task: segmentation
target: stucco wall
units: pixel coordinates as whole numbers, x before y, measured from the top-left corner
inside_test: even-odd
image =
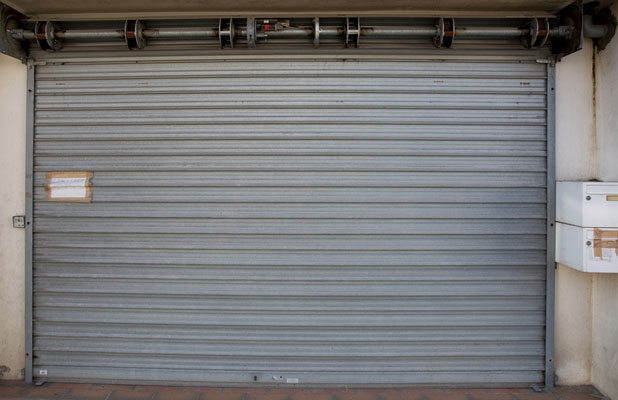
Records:
[[[598,168],[597,179],[605,181],[618,181],[618,110],[617,106],[618,94],[618,34],[610,43],[606,49],[598,53],[595,58],[596,80],[597,147],[598,159]],[[618,3],[613,8],[613,13],[618,15]]]
[[[583,50],[567,57],[556,65],[556,180],[592,180],[596,173],[595,163],[596,153],[595,127],[593,115],[593,47],[591,42],[587,40]],[[592,339],[590,333],[592,325],[591,303],[592,287],[592,276],[558,264],[556,272],[555,349],[555,371],[560,385],[590,384],[591,380]]]
[[[591,373],[592,383],[614,400],[618,400],[618,274],[595,274],[593,279],[592,302],[592,364]],[[596,102],[598,179],[605,181],[618,181],[618,37],[615,37],[608,47],[596,55]],[[618,15],[618,3],[613,8],[613,13]]]
[[[557,112],[556,131],[557,180],[585,180],[618,181],[618,38],[615,38],[606,50],[594,55],[590,41],[586,42],[584,51],[567,57],[557,65]],[[556,274],[556,328],[555,365],[559,384],[567,385],[591,383],[613,400],[618,400],[618,274],[587,274],[559,265]],[[618,4],[613,9],[614,14],[618,14]]]
[[[26,68],[21,62],[0,53],[0,377],[4,379],[20,379],[24,361],[24,230],[12,228],[12,215],[24,215],[25,144],[26,106]]]
[[[592,326],[592,306],[591,299],[593,287],[593,278],[591,274],[583,273],[559,264],[556,271],[556,285],[555,344],[555,370],[558,385],[578,385],[591,383],[592,345],[592,338],[590,334]]]
[[[591,41],[586,40],[583,50],[568,56],[556,64],[556,179],[560,181],[565,180],[589,180],[594,178],[596,173],[596,152],[595,125],[593,115],[593,47]]]
[[[592,358],[591,373],[592,383],[601,391],[612,399],[618,399],[618,274],[595,274],[593,284],[592,311],[593,315],[592,324]]]

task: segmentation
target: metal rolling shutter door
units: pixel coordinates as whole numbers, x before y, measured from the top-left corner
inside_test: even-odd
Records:
[[[535,384],[543,382],[545,317],[546,147],[546,68],[540,64],[522,62],[322,61],[270,62],[242,62],[76,64],[39,66],[36,72],[34,245],[34,375],[50,380],[79,379],[90,380],[274,384],[296,379],[302,384]],[[45,171],[94,171],[92,204],[45,202]]]

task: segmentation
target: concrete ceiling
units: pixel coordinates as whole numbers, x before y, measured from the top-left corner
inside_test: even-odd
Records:
[[[0,0],[33,19],[104,19],[198,17],[219,16],[246,16],[251,15],[267,17],[288,16],[368,15],[395,16],[510,16],[516,17],[551,14],[573,1],[557,0],[386,0],[382,1],[370,0],[180,0]]]

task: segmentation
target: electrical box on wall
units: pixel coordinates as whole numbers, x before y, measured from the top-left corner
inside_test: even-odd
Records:
[[[557,182],[556,191],[556,261],[572,268],[585,272],[618,273],[618,183],[600,182]]]

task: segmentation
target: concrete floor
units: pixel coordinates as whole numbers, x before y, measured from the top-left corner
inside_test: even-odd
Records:
[[[100,400],[610,400],[591,386],[556,387],[550,390],[538,392],[528,388],[510,389],[506,388],[484,389],[459,389],[421,388],[399,389],[315,389],[293,388],[232,388],[155,386],[110,385],[92,384],[46,383],[41,386],[27,385],[21,382],[4,381],[0,383],[0,400],[34,399],[43,400],[59,399]]]

